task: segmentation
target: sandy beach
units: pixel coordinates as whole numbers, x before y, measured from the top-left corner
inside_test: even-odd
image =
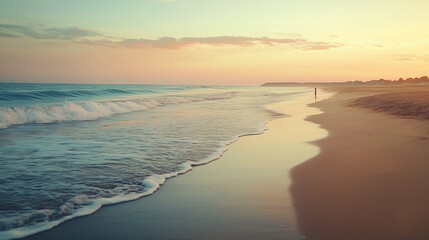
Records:
[[[321,148],[321,154],[296,167],[292,171],[293,185],[291,189],[298,217],[300,231],[309,239],[367,239],[429,239],[429,230],[426,223],[429,217],[429,124],[427,117],[429,86],[362,86],[360,87],[342,87],[329,89],[337,93],[333,98],[312,105],[321,109],[325,114],[311,116],[309,120],[319,124],[330,132],[328,137],[314,143]]]
[[[318,154],[318,147],[306,142],[325,137],[328,133],[313,123],[304,120],[308,115],[320,113],[317,108],[306,106],[315,101],[310,88],[308,95],[304,95],[292,101],[270,104],[267,108],[290,115],[289,117],[274,119],[267,124],[267,130],[262,134],[242,137],[230,145],[229,150],[219,159],[206,165],[196,167],[193,171],[169,180],[155,194],[135,201],[104,207],[92,215],[68,221],[50,230],[25,238],[26,239],[167,239],[301,239],[302,237],[298,230],[291,196],[289,192],[290,182],[289,169]],[[327,94],[321,94],[320,99],[325,98]]]
[[[185,239],[306,240],[429,240],[429,32],[425,23],[429,22],[429,0],[391,1],[238,1],[158,0],[110,1],[56,1],[10,0],[0,2],[0,240],[147,240]]]
[[[308,96],[300,98],[299,102],[285,102],[269,105],[270,109],[292,115],[290,117],[277,119],[268,123],[265,134],[241,137],[220,159],[200,167],[189,173],[170,180],[153,195],[132,202],[104,207],[93,215],[68,221],[50,230],[25,238],[30,239],[213,239],[327,239],[331,240],[412,239],[428,239],[429,233],[426,225],[429,218],[429,123],[427,117],[427,98],[429,91],[427,86],[356,86],[352,87],[328,87],[324,89],[335,95],[327,99],[322,93],[316,101]]]

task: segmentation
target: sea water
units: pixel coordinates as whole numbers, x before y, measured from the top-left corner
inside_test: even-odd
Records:
[[[0,239],[12,239],[27,236],[53,227],[68,219],[93,213],[102,206],[136,199],[154,193],[167,179],[189,171],[194,166],[207,163],[220,157],[230,144],[240,136],[261,133],[265,130],[265,122],[284,115],[265,109],[265,105],[308,93],[305,88],[227,87],[130,85],[29,84],[0,83]]]

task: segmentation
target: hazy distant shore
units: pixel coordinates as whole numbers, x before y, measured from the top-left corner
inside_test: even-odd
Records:
[[[398,85],[402,86],[417,85],[429,85],[429,76],[421,76],[423,77],[408,78],[404,79],[400,78],[396,80],[382,79],[366,81],[354,80],[356,81],[334,82],[269,82],[262,84],[262,86],[269,87],[280,87],[297,86],[314,87],[318,87],[347,86],[389,86]]]
[[[323,114],[309,117],[309,120],[319,124],[330,132],[328,137],[314,143],[321,148],[321,154],[292,169],[292,193],[298,217],[300,231],[310,239],[327,239],[331,240],[350,239],[429,239],[427,224],[429,217],[429,134],[429,100],[429,86],[411,85],[409,86],[363,86],[326,88],[337,93],[334,97],[314,104],[322,110]]]

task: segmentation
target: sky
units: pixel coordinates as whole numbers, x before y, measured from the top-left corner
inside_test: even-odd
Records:
[[[1,0],[0,5],[0,82],[109,83],[136,84],[260,85],[265,82],[349,81],[353,80],[394,79],[429,75],[429,13],[429,0],[361,0],[357,1],[337,0],[169,0],[73,0]]]

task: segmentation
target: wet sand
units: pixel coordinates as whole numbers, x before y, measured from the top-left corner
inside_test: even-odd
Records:
[[[330,132],[328,137],[314,143],[321,148],[322,153],[292,169],[292,193],[301,232],[308,239],[350,240],[395,239],[429,239],[429,230],[427,226],[429,218],[429,121],[425,116],[425,107],[429,104],[426,100],[429,95],[429,86],[396,86],[392,87],[375,86],[330,88],[330,90],[338,93],[330,99],[313,104],[325,113],[309,117],[309,120],[319,124]],[[414,107],[419,104],[423,106]]]
[[[268,123],[268,130],[263,134],[243,137],[231,145],[229,150],[219,159],[206,165],[197,167],[192,171],[178,177],[170,179],[155,194],[135,201],[104,207],[92,215],[68,221],[50,230],[25,238],[28,239],[134,239],[302,239],[296,224],[292,200],[289,192],[290,182],[289,169],[318,154],[318,148],[306,142],[325,137],[328,133],[313,123],[303,120],[306,116],[320,112],[316,109],[305,106],[314,102],[311,88],[308,94],[297,100],[270,105],[268,108],[293,115],[289,117],[276,119]]]

